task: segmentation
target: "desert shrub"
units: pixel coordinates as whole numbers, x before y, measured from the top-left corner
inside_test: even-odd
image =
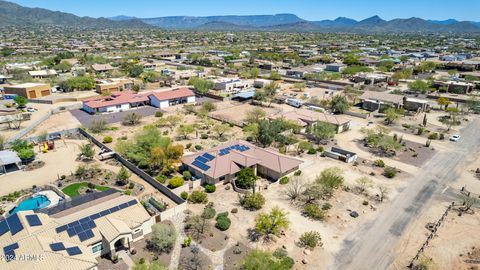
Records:
[[[188,192],[184,191],[182,193],[181,191],[180,197],[185,200],[189,199],[188,198]]]
[[[297,170],[296,172],[295,170],[294,176],[299,176],[303,173],[302,172],[301,170]]]
[[[279,181],[280,184],[284,185],[288,183],[289,182],[289,178],[287,176],[283,176],[285,177],[282,177]]]
[[[383,173],[385,177],[390,178],[394,178],[396,176],[397,172],[396,168],[392,167],[385,167]]]
[[[192,203],[197,203],[195,204],[202,203],[207,203],[208,201],[208,199],[207,194],[203,191],[196,190],[192,192],[188,198],[188,200]]]
[[[314,249],[315,247],[320,246],[320,248],[323,244],[321,241],[321,236],[319,232],[314,231],[310,231],[302,234],[299,239],[299,242],[301,246],[311,248],[309,249]]]
[[[172,189],[179,187],[184,185],[185,182],[184,179],[178,176],[176,176],[169,180],[168,187]]]
[[[327,202],[322,205],[322,210],[327,211],[325,210],[330,210],[332,207],[333,206],[329,203]]]
[[[308,217],[317,220],[324,220],[325,218],[325,213],[317,204],[311,203],[309,203],[305,205],[303,209],[303,214]]]
[[[200,145],[195,145],[195,147],[194,148],[199,151],[203,149],[204,148]]]
[[[95,184],[94,184],[90,182],[87,184],[88,188],[93,189],[95,188]]]
[[[200,136],[201,139],[208,139],[208,135],[204,133],[203,132]]]
[[[201,214],[202,218],[206,219],[210,219],[214,218],[216,214],[216,210],[212,207],[206,207],[203,211],[202,216]]]
[[[379,167],[383,167],[381,168],[385,167],[385,162],[383,160],[379,159],[378,159],[374,161],[374,165]]]
[[[155,177],[155,179],[159,182],[163,184],[166,182],[166,176],[161,174]]]
[[[428,135],[428,139],[431,140],[435,140],[439,139],[439,134],[435,132],[436,133],[432,133]]]
[[[192,147],[192,143],[187,143],[185,147],[186,149],[190,149]]]
[[[231,224],[231,220],[228,217],[228,212],[221,212],[223,213],[219,213],[216,218],[216,222],[215,226],[219,229],[223,231],[228,230]]]
[[[183,247],[189,247],[191,245],[192,241],[192,237],[189,235],[188,234],[186,238],[184,238]]]
[[[233,208],[231,211],[231,213],[236,214],[234,213],[238,213],[238,208]]]
[[[113,140],[114,139],[110,136],[105,136],[103,139],[103,143],[111,143]]]
[[[159,118],[162,117],[163,117],[163,112],[159,111],[156,111],[155,113],[155,117]]]
[[[265,203],[265,199],[263,195],[259,193],[251,193],[249,192],[239,197],[240,203],[243,207],[249,210],[257,210],[262,208]]]
[[[216,187],[215,185],[207,184],[205,187],[205,191],[208,193],[212,193],[216,191]]]
[[[159,223],[152,226],[152,237],[147,240],[147,244],[148,248],[160,252],[170,252],[176,240],[177,235],[174,227],[169,224]]]
[[[316,150],[318,150],[316,151],[320,153],[324,152],[324,147],[322,146],[318,146]]]
[[[309,150],[308,148],[307,154],[313,155],[316,154],[316,149],[312,148],[310,148]]]

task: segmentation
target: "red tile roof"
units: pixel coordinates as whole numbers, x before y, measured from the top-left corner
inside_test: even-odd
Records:
[[[183,88],[179,88],[168,91],[160,92],[153,92],[148,96],[153,96],[157,98],[159,100],[166,100],[182,98],[186,97],[195,96],[194,92],[188,88],[184,87]]]
[[[149,101],[148,94],[139,94],[132,91],[125,91],[121,92],[115,92],[108,96],[104,96],[91,98],[84,101],[85,105],[91,108],[98,108],[110,106],[114,106],[124,104],[138,102],[144,102]]]

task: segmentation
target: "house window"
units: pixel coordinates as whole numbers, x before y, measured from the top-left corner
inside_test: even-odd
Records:
[[[225,180],[225,176],[221,176],[219,179],[219,181],[224,181]]]
[[[98,243],[93,246],[92,247],[92,253],[95,253],[93,254],[100,252],[105,248],[103,248],[103,244],[104,243],[100,242]]]

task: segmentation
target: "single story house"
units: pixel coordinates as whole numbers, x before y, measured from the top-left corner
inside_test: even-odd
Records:
[[[195,103],[195,95],[193,91],[185,87],[160,92],[138,93],[131,91],[114,92],[108,96],[100,96],[88,99],[83,102],[83,110],[89,113],[95,113],[116,112],[129,110],[129,109],[142,106],[150,105],[157,108],[164,108],[178,104],[191,103]]]
[[[25,83],[21,84],[5,86],[4,85],[4,90],[5,94],[16,94],[24,97],[28,99],[33,99],[51,95],[51,86],[47,84],[39,83]]]
[[[359,97],[362,102],[362,108],[369,111],[374,111],[390,107],[399,108],[404,108],[405,110],[412,111],[422,112],[428,110],[430,106],[427,100],[420,99],[416,98],[407,97],[402,95],[397,95],[384,92],[366,91]]]
[[[249,167],[253,169],[255,174],[269,179],[276,180],[297,170],[303,161],[299,159],[281,154],[274,149],[266,148],[262,148],[245,141],[240,140],[234,141],[218,146],[206,151],[184,156],[182,159],[182,165],[203,183],[211,184],[228,183],[235,179],[238,173],[242,168]]]
[[[114,69],[110,64],[93,64],[91,67],[94,72],[97,73],[102,73],[110,71]]]
[[[159,92],[153,92],[148,95],[150,101],[150,105],[159,108],[164,108],[179,104],[190,103],[195,103],[196,99],[195,98],[195,93],[188,88],[184,87],[183,88],[179,88],[167,91]]]
[[[89,113],[97,113],[114,112],[125,111],[130,109],[136,107],[144,106],[149,104],[149,99],[147,95],[143,94],[139,94],[132,91],[124,91],[122,92],[115,92],[108,96],[102,96],[90,98],[84,101],[83,102],[82,109]]]
[[[251,87],[250,82],[246,80],[236,79],[231,79],[223,78],[225,79],[220,79],[214,80],[214,90],[217,90],[223,93],[227,93],[236,92],[241,91],[239,90],[249,88]]]
[[[35,79],[41,79],[58,76],[57,72],[53,69],[49,69],[51,70],[42,70],[30,71],[28,72],[31,77]]]
[[[262,79],[255,79],[254,82],[253,86],[256,88],[262,88],[269,85],[273,82],[272,80]]]
[[[300,108],[288,112],[280,113],[270,116],[271,119],[281,118],[292,121],[298,124],[303,127],[306,127],[320,122],[334,125],[336,128],[336,132],[339,133],[346,131],[350,128],[350,120],[342,116],[338,115],[329,114],[312,110],[304,109]]]
[[[0,245],[3,249],[5,259],[0,261],[0,268],[5,270],[24,269],[91,269],[98,269],[97,257],[104,256],[114,257],[120,249],[132,249],[132,243],[144,238],[145,235],[152,232],[153,219],[135,197],[128,196],[121,193],[108,191],[101,194],[89,194],[79,200],[69,201],[44,211],[21,211],[9,216],[4,220],[0,221]],[[20,259],[26,253],[30,259]]]
[[[120,78],[112,78],[114,79],[102,80],[97,81],[96,88],[96,92],[100,94],[107,92],[116,92],[126,90],[132,90],[134,85],[138,85],[142,82],[141,81],[136,79]]]
[[[5,174],[9,172],[18,170],[20,166],[21,160],[18,156],[16,152],[9,150],[3,150],[1,151],[0,152],[0,175]]]

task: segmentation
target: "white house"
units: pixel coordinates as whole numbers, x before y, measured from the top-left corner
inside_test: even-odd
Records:
[[[148,96],[151,105],[158,108],[164,108],[179,104],[190,103],[195,103],[195,93],[191,90],[187,88],[180,88],[161,92],[153,92],[150,94]]]

